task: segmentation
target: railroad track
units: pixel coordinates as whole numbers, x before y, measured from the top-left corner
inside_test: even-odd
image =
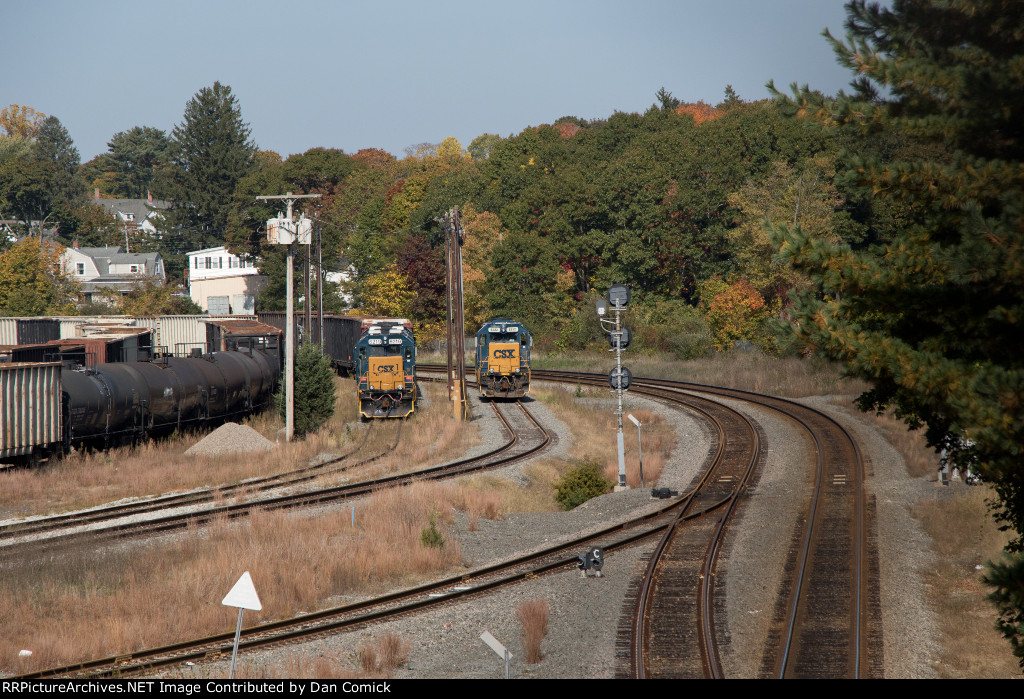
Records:
[[[341,465],[365,446],[375,422],[369,424],[359,444],[353,449],[339,456],[313,463],[301,468],[260,478],[247,479],[241,482],[187,492],[143,499],[129,503],[110,505],[14,523],[0,527],[0,542],[15,540],[23,537],[61,530],[68,531],[78,527],[98,524],[128,517],[180,507],[194,506],[229,498],[237,494],[248,494],[268,491],[301,484],[322,476],[346,471],[377,460],[392,452],[397,446],[401,434],[398,430],[394,443],[378,455],[353,463]]]
[[[773,409],[818,414],[808,432],[828,430],[829,417],[788,401],[693,384],[636,379],[632,391],[678,404],[687,404],[711,423],[719,421],[716,456],[696,491],[647,517],[618,524],[595,537],[578,538],[561,546],[497,566],[370,601],[245,630],[242,648],[254,648],[347,629],[454,600],[575,564],[577,551],[585,544],[601,546],[607,551],[658,537],[666,554],[652,555],[650,572],[644,577],[652,586],[638,619],[668,619],[668,623],[645,626],[629,647],[642,664],[641,677],[694,676],[694,667],[707,676],[720,676],[714,615],[715,563],[721,547],[721,533],[762,455],[756,428],[747,421],[747,438],[736,437],[739,425],[721,404],[695,394],[757,402]],[[848,605],[841,602],[851,594],[850,566],[838,566],[838,575],[824,576],[819,570],[837,562],[819,554],[835,550],[837,538],[852,542],[840,549],[865,549],[865,525],[853,525],[858,534],[847,535],[828,518],[811,516],[807,530],[796,537],[807,544],[794,549],[791,580],[780,603],[771,648],[765,653],[764,674],[771,676],[878,676],[880,640],[863,631],[868,625],[864,592],[857,593]],[[230,634],[26,676],[112,676],[190,660],[220,657],[230,645]],[[863,472],[843,478],[828,462],[842,462],[842,446],[832,457],[830,444],[843,442],[829,437],[818,440],[820,502],[814,513],[835,506],[836,490],[860,490],[836,486],[842,481],[859,484]],[[606,376],[534,371],[534,379],[602,385]],[[836,632],[837,618],[854,618],[853,631]],[[824,633],[846,639],[830,644],[814,641]],[[821,605],[837,607],[840,613],[820,614]],[[845,509],[839,519],[846,519],[852,509],[864,509],[862,503]],[[698,648],[699,659],[685,656],[689,647]],[[643,666],[653,649],[658,661]],[[854,576],[867,591],[864,573]],[[700,568],[685,570],[697,560]],[[690,588],[691,577],[699,581]]]
[[[440,605],[452,603],[553,572],[576,566],[580,549],[598,545],[607,552],[613,552],[657,537],[679,519],[678,511],[686,500],[676,500],[665,503],[652,512],[609,525],[599,530],[529,553],[516,556],[507,561],[365,601],[247,628],[242,631],[239,650],[254,650],[273,645],[308,640],[324,634],[347,631]],[[230,656],[234,635],[230,632],[199,639],[45,670],[20,676],[19,679],[62,677],[87,678],[121,677],[183,663],[220,660]],[[696,518],[723,505],[720,501],[703,504],[704,510],[692,508],[685,518]],[[515,404],[503,406],[508,410],[518,410]],[[522,452],[533,452],[532,445]]]
[[[256,510],[291,509],[332,503],[366,495],[383,488],[407,485],[415,481],[447,479],[476,471],[501,467],[527,457],[544,449],[551,443],[551,437],[522,405],[506,410],[493,403],[492,407],[509,436],[507,441],[483,454],[405,473],[296,493],[249,498],[242,502],[204,507],[159,516],[162,510],[180,505],[149,505],[143,502],[143,509],[159,515],[140,520],[122,521],[139,513],[134,509],[122,510],[112,507],[99,517],[102,528],[83,528],[80,519],[54,523],[44,536],[13,538],[0,548],[0,564],[29,555],[74,545],[90,546],[114,539],[170,532],[219,520],[246,517]],[[294,479],[302,483],[321,474],[304,473]],[[33,524],[38,528],[46,526],[45,519]],[[283,487],[267,483],[269,489]],[[247,484],[238,484],[244,493]],[[525,417],[516,418],[515,412]]]
[[[665,400],[665,391],[742,401],[773,410],[799,425],[814,443],[816,458],[813,495],[807,507],[804,527],[796,533],[786,569],[791,572],[782,590],[774,624],[762,663],[762,675],[781,678],[870,677],[883,674],[877,584],[877,563],[871,547],[868,506],[863,490],[864,464],[854,439],[839,423],[823,413],[793,401],[737,390],[683,382],[635,378],[630,391]],[[690,648],[699,648],[702,676],[721,677],[723,672],[717,658],[713,616],[715,561],[721,548],[721,525],[705,537],[706,547],[700,549],[701,538],[691,532],[669,534],[651,560],[644,586],[678,600],[656,614],[640,606],[633,644],[635,676],[646,676],[644,648],[653,648],[670,659],[658,663],[657,677],[692,676],[698,664]],[[533,371],[534,380],[556,380],[603,386],[607,378],[600,374]],[[699,611],[697,623],[698,643],[677,629],[691,624],[689,608],[695,605]],[[677,621],[658,632],[645,623],[645,617],[660,620],[673,615]],[[665,637],[666,642],[643,640],[647,633]],[[700,581],[696,593],[683,581],[693,579]],[[737,480],[737,494],[747,481]],[[723,525],[732,512],[731,508],[721,519]],[[673,655],[673,645],[686,647]]]

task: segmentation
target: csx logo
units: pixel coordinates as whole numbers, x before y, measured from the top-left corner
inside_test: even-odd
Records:
[[[384,365],[376,368],[376,374],[397,374],[397,367],[393,365]]]
[[[516,356],[516,351],[513,349],[506,350],[494,350],[494,358],[499,359],[503,358],[514,359]]]

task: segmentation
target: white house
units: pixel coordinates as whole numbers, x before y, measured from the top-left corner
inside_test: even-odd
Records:
[[[149,278],[160,284],[165,283],[166,275],[162,259],[159,253],[123,253],[120,247],[84,248],[73,247],[67,248],[61,260],[65,274],[70,275],[79,282],[85,300],[95,300],[100,289],[112,289],[123,294],[127,292],[142,280]]]
[[[188,285],[191,299],[204,310],[214,315],[241,314],[254,313],[255,299],[268,280],[266,276],[261,275],[252,260],[244,260],[229,252],[224,246],[188,252]]]

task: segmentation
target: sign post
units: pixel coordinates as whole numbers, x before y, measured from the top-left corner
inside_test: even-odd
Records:
[[[505,664],[505,679],[510,679],[510,665],[511,655],[507,648],[496,639],[488,632],[484,630],[480,637],[498,656],[504,660]]]
[[[223,606],[238,607],[238,617],[229,675],[229,679],[233,679],[242,625],[243,614],[245,609],[260,611],[262,607],[248,571],[246,570],[222,601]]]

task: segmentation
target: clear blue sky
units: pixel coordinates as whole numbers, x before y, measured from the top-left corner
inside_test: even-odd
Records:
[[[58,117],[71,134],[84,162],[102,152],[114,133],[142,125],[169,131],[181,121],[186,102],[200,89],[217,81],[231,86],[258,147],[289,155],[317,146],[341,148],[350,153],[366,147],[384,148],[400,158],[408,146],[455,136],[464,146],[481,133],[511,134],[570,114],[585,119],[606,118],[616,111],[644,112],[662,86],[684,101],[720,102],[727,83],[745,100],[764,99],[769,78],[782,88],[796,81],[831,94],[847,87],[852,75],[838,66],[821,32],[826,27],[841,38],[845,16],[842,0],[518,0],[512,3],[483,0],[390,0],[386,2],[231,0],[0,0],[4,55],[0,76],[0,108],[15,102]]]

